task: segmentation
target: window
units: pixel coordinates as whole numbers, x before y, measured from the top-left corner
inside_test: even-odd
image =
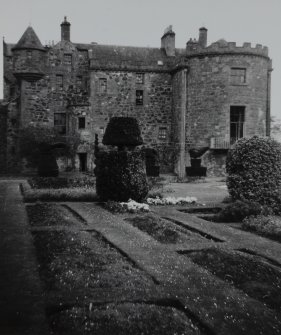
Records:
[[[245,106],[231,106],[230,109],[230,144],[234,144],[238,139],[243,137],[244,136],[244,132],[245,112]]]
[[[72,65],[72,55],[70,54],[64,54],[64,64],[67,65]]]
[[[76,79],[76,85],[77,87],[81,87],[82,85],[82,77],[81,76],[77,76]]]
[[[101,135],[104,135],[104,127],[100,127],[100,131]]]
[[[54,127],[56,131],[60,134],[66,134],[66,113],[54,113]]]
[[[136,73],[136,83],[139,84],[143,84],[144,82],[144,73]]]
[[[136,90],[136,105],[143,105],[143,90]]]
[[[86,117],[79,117],[78,120],[78,128],[81,129],[85,129],[85,123],[86,125],[85,118]]]
[[[247,83],[246,82],[246,68],[231,68],[231,84],[238,85]]]
[[[63,76],[61,75],[56,75],[56,89],[58,90],[62,90],[63,88]]]
[[[160,127],[159,130],[158,138],[161,140],[165,140],[167,137],[167,128],[165,127]]]
[[[32,50],[27,50],[27,59],[32,59]]]
[[[105,78],[100,78],[99,81],[99,93],[106,93],[107,91],[107,79]]]

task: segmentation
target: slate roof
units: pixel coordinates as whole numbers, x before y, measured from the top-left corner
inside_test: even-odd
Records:
[[[75,43],[76,48],[80,50],[92,50],[90,57],[97,64],[102,65],[111,64],[117,66],[121,66],[125,64],[128,66],[136,66],[140,65],[145,66],[157,66],[157,61],[162,61],[164,65],[171,65],[174,61],[174,57],[167,57],[165,52],[162,48],[140,47],[109,45],[98,44],[94,43],[90,44],[83,44]],[[176,56],[182,55],[185,51],[185,49],[176,49]]]
[[[38,37],[35,32],[31,26],[29,26],[24,33],[18,42],[14,47],[13,49],[35,49],[45,51],[45,50],[40,41]]]

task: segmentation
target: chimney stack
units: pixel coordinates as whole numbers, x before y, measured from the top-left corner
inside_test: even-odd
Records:
[[[172,30],[172,26],[170,25],[169,27],[165,29],[164,34],[161,39],[161,49],[164,49],[166,53],[167,56],[175,56],[175,34]]]
[[[199,30],[199,38],[198,43],[201,47],[205,48],[207,45],[207,29],[205,27],[201,27]]]
[[[64,18],[64,22],[61,23],[61,40],[70,41],[70,26],[71,24],[67,21],[67,17],[65,16]]]

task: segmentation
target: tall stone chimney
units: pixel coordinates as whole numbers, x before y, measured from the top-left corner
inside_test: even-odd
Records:
[[[61,40],[70,41],[70,26],[71,24],[67,21],[67,17],[65,15],[64,20],[61,24]]]
[[[201,47],[205,48],[207,45],[207,31],[208,31],[205,27],[201,27],[199,30],[199,38],[198,43]]]
[[[161,39],[161,49],[164,49],[166,53],[167,56],[175,56],[175,34],[172,30],[172,26],[170,25],[169,27],[165,29],[164,34]]]

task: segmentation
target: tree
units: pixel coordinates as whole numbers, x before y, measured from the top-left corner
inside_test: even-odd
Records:
[[[77,148],[80,142],[80,137],[75,131],[67,136],[63,136],[59,134],[52,128],[47,126],[30,124],[20,130],[19,137],[19,152],[21,157],[26,159],[30,166],[39,168],[39,175],[42,168],[48,174],[52,174],[49,170],[58,171],[56,162],[56,158],[61,157],[67,157],[74,160]],[[53,172],[54,176],[57,172]]]

